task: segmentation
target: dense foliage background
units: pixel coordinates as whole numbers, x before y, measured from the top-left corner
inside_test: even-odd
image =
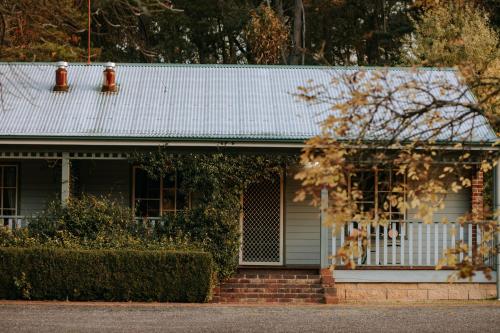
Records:
[[[491,26],[497,30],[500,26],[500,2],[496,0],[440,0],[267,0],[171,0],[91,0],[91,40],[93,61],[197,63],[250,63],[315,64],[326,62],[336,65],[395,65],[401,61],[402,38],[414,31],[416,22],[431,8],[446,8],[451,4],[469,4],[481,9],[490,17]],[[87,0],[2,0],[0,4],[0,59],[20,61],[51,61],[63,59],[70,61],[85,61],[87,44]],[[271,61],[262,61],[262,53],[272,54]],[[272,13],[262,9],[262,5],[270,8]],[[260,49],[260,45],[267,45],[267,50]],[[261,40],[257,47],[254,40]],[[322,61],[317,61],[319,52]],[[268,25],[268,29],[263,28],[262,24]]]

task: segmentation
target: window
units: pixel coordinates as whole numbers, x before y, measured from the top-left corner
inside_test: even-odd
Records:
[[[134,196],[133,200],[135,212],[137,216],[146,217],[158,217],[168,213],[174,213],[179,210],[189,207],[189,196],[178,189],[178,184],[180,181],[180,175],[176,173],[168,174],[161,179],[153,179],[149,178],[146,172],[138,167],[134,167],[133,184],[134,188],[133,190]]]
[[[17,165],[0,165],[0,216],[13,216],[17,215],[18,192],[17,179]]]
[[[356,202],[360,211],[370,213],[375,218],[379,217],[380,213],[386,213],[391,222],[397,222],[396,226],[398,233],[401,231],[401,224],[397,221],[404,221],[406,217],[406,212],[394,207],[388,203],[389,196],[393,193],[394,187],[400,184],[404,184],[405,180],[404,175],[397,174],[395,170],[389,169],[362,169],[357,171],[355,175],[350,176],[349,183],[350,188],[356,185],[358,190],[362,192],[362,197]],[[393,228],[392,224],[387,227]],[[404,200],[404,193],[402,193],[403,197]]]

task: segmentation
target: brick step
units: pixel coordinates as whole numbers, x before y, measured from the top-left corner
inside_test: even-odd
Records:
[[[273,274],[298,275],[318,275],[319,273],[318,269],[301,269],[279,268],[274,268],[270,267],[264,268],[265,267],[257,268],[254,267],[250,268],[245,268],[241,267],[237,269],[237,274],[257,274],[261,275],[268,274],[266,275]]]
[[[267,283],[288,284],[317,284],[321,283],[321,279],[270,279],[250,278],[231,278],[222,283],[248,283],[252,284],[261,283]]]
[[[292,289],[307,288],[322,288],[322,285],[319,283],[289,283],[283,284],[285,283],[223,283],[219,286],[222,288],[288,288]]]
[[[256,298],[248,297],[250,298],[245,298],[225,297],[221,296],[217,301],[219,303],[236,303],[247,304],[251,303],[260,304],[264,303],[268,304],[277,303],[302,304],[320,304],[324,303],[323,297],[305,298]]]
[[[219,292],[222,293],[288,293],[292,294],[297,293],[310,293],[323,294],[325,288],[229,288],[222,286]]]
[[[237,274],[228,280],[243,279],[269,279],[274,280],[278,279],[283,280],[281,279],[292,280],[296,279],[305,280],[311,280],[309,279],[318,280],[322,277],[319,275],[301,275],[279,274]]]
[[[247,269],[238,269],[238,273],[225,281],[221,282],[219,286],[214,289],[214,297],[213,302],[224,303],[239,303],[243,304],[254,303],[281,303],[304,304],[319,304],[327,302],[331,303],[336,300],[336,295],[332,280],[326,283],[323,275],[318,274],[318,270],[312,269],[267,269],[263,268],[253,269],[245,268]]]
[[[317,293],[274,293],[256,292],[258,293],[245,292],[241,293],[237,292],[231,292],[229,293],[221,292],[220,297],[246,298],[295,298],[299,299],[306,298],[317,298],[322,299],[324,295]]]

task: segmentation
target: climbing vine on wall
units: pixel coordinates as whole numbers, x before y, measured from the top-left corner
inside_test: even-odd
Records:
[[[240,234],[239,229],[239,220],[242,209],[241,202],[241,197],[247,187],[254,182],[265,181],[279,181],[276,176],[298,162],[298,155],[288,154],[245,154],[220,151],[209,153],[173,153],[165,148],[152,152],[141,152],[133,154],[131,162],[145,170],[149,177],[156,180],[174,171],[181,175],[178,179],[178,189],[186,193],[193,193],[196,197],[196,204],[190,208],[176,214],[165,216],[163,225],[157,228],[157,232],[175,236],[178,232],[190,235],[194,241],[204,244],[207,250],[211,252],[218,267],[219,278],[225,278],[233,273],[238,263],[238,255]]]

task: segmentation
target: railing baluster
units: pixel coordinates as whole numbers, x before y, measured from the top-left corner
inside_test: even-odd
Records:
[[[443,229],[442,234],[443,232],[443,249],[442,257],[444,257],[447,249],[447,225],[445,224],[443,224],[442,229]]]
[[[340,247],[343,247],[345,242],[345,225],[342,225],[341,229],[340,240]],[[344,262],[341,258],[341,264],[344,264]]]
[[[417,221],[418,231],[418,245],[417,247],[418,265],[422,265],[422,240],[423,236],[422,227],[422,223],[418,222]]]
[[[439,223],[434,223],[434,265],[437,265],[439,260]]]
[[[387,252],[388,244],[388,228],[386,223],[383,227],[384,228],[383,241],[383,253],[384,257],[383,261],[384,265],[387,265],[388,259],[387,261],[388,251]]]
[[[370,265],[371,263],[371,224],[368,224],[367,226],[367,230],[366,249],[366,265]]]
[[[457,231],[456,227],[456,223],[453,223],[451,237],[451,247],[449,248],[455,248],[456,246],[456,237],[455,235]],[[456,260],[456,255],[455,258]]]
[[[405,235],[406,223],[404,223],[400,222],[401,229],[400,238],[400,265],[404,265],[404,260],[405,242]]]
[[[397,262],[396,253],[397,246],[396,245],[397,237],[395,236],[396,228],[396,223],[392,223],[391,225],[392,235],[392,261],[392,265],[396,265]]]
[[[482,238],[481,231],[479,223],[477,224],[476,225],[476,232],[477,248],[476,253],[479,255],[480,252],[479,251],[481,246]],[[484,261],[484,256],[482,259],[483,263]]]
[[[431,263],[430,259],[431,249],[431,239],[430,224],[426,224],[426,238],[427,244],[426,259],[426,263],[429,267]]]
[[[482,241],[482,238],[481,229],[479,224],[476,225],[477,237],[476,236],[477,240],[477,244],[479,247]]]
[[[462,225],[460,223],[459,228],[459,240],[461,246],[464,241],[464,229]],[[464,256],[462,252],[460,252],[459,257],[460,262],[462,262]]]
[[[334,224],[331,229],[332,245],[332,261],[335,260],[336,252],[336,225]]]
[[[468,224],[468,256],[471,257],[472,257],[472,247],[473,243],[472,236],[473,236],[472,231],[472,224]]]
[[[362,238],[360,233],[358,233],[357,236],[358,254],[358,265],[361,265],[362,263]],[[358,230],[360,230],[360,226],[358,224]]]
[[[413,224],[414,223],[410,222],[408,224],[408,233],[409,237],[408,241],[409,247],[409,265],[412,266],[413,264]]]
[[[351,250],[350,259],[352,261],[354,257],[353,252],[352,250],[354,246],[353,241],[354,240],[350,240],[349,242],[349,246]],[[353,222],[352,221],[349,225],[348,229],[348,233],[349,237],[352,237],[353,226]]]
[[[375,265],[380,265],[380,227],[378,223],[376,224],[375,230],[376,234],[375,235],[375,248],[376,246],[375,253]]]

